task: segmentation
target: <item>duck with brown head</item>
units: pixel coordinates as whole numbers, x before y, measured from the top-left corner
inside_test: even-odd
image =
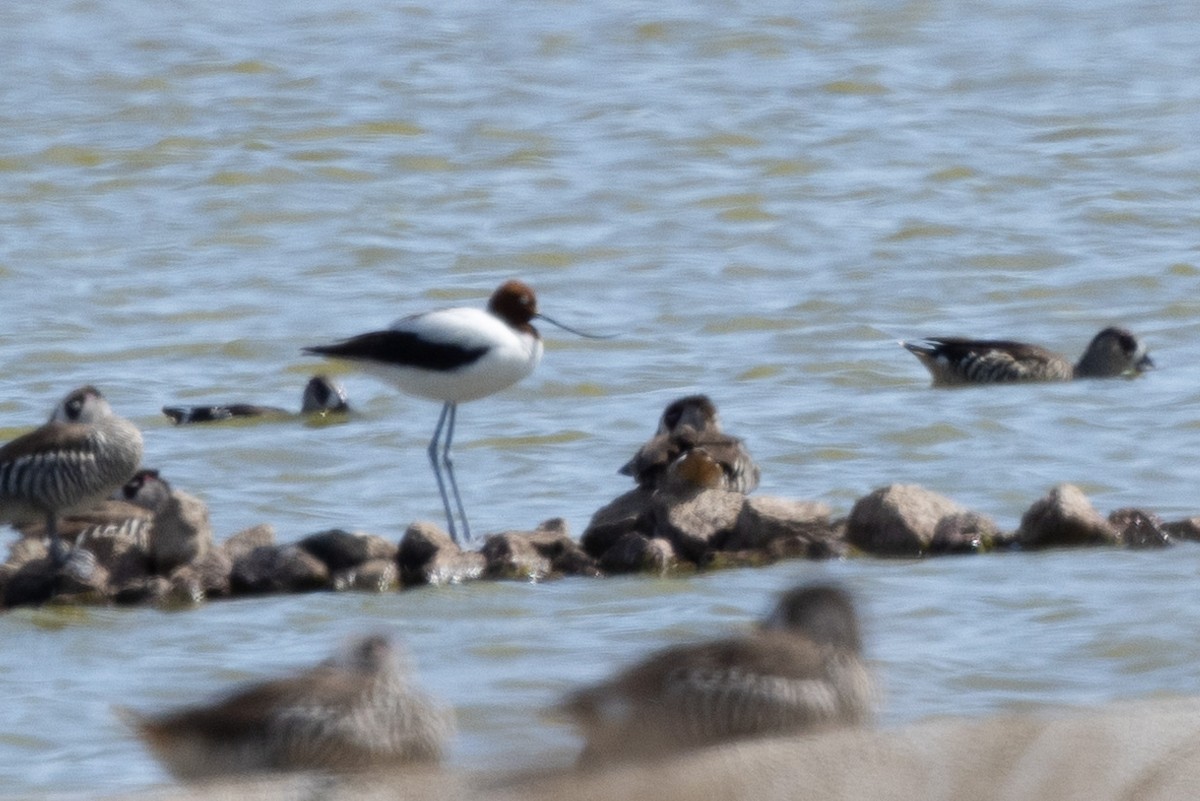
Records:
[[[719,466],[724,476],[719,488],[747,494],[757,488],[761,472],[740,439],[723,432],[715,405],[707,395],[698,394],[683,397],[669,403],[664,410],[655,433],[618,472],[633,477],[640,487],[651,490],[660,488],[671,466],[693,449],[701,449],[712,462]]]

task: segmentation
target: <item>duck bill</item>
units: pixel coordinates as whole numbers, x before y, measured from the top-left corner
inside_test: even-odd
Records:
[[[1149,354],[1143,354],[1139,360],[1135,364],[1135,370],[1139,373],[1155,368],[1156,366]]]

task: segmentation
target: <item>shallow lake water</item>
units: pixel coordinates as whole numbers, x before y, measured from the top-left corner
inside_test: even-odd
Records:
[[[1186,4],[1091,2],[634,3],[339,3],[279,8],[218,1],[172,3],[57,0],[0,7],[0,125],[0,442],[40,423],[70,388],[92,382],[145,431],[147,464],[208,502],[218,538],[269,521],[285,542],[334,525],[398,538],[412,520],[442,518],[425,451],[438,408],[299,352],[437,305],[479,304],[506,277],[531,283],[546,314],[616,339],[590,342],[544,326],[547,353],[535,374],[510,391],[461,407],[456,440],[458,479],[476,532],[529,527],[558,515],[579,535],[594,510],[629,486],[615,471],[651,432],[664,404],[685,393],[708,392],[763,467],[761,493],[824,501],[843,514],[867,491],[890,482],[919,483],[1014,528],[1023,510],[1058,481],[1079,483],[1102,512],[1136,504],[1174,520],[1196,513],[1200,326],[1199,203],[1200,54],[1193,42],[1200,13]],[[861,601],[872,659],[888,689],[881,724],[1196,691],[1199,548],[1184,544],[1168,552],[1071,552],[910,561],[799,562],[680,578],[474,585],[380,595],[315,595],[215,603],[191,610],[37,609],[0,615],[0,796],[28,798],[136,790],[168,779],[111,713],[113,703],[156,710],[311,663],[363,631],[386,631],[405,644],[425,686],[458,707],[462,731],[450,760],[466,770],[570,760],[578,741],[541,711],[565,690],[600,677],[655,647],[744,627],[795,581],[840,579]],[[937,334],[1019,337],[1077,356],[1098,329],[1121,323],[1145,338],[1160,369],[1140,379],[938,392],[895,340]],[[171,427],[162,404],[244,400],[293,407],[309,374],[334,369],[356,409],[346,422]]]

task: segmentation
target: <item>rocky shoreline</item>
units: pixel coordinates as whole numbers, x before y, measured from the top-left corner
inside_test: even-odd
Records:
[[[1154,512],[1126,507],[1102,516],[1078,487],[1064,483],[1026,509],[1015,532],[1001,530],[993,520],[918,485],[891,484],[858,499],[847,516],[837,517],[825,503],[743,493],[701,483],[680,481],[656,489],[634,488],[596,511],[582,536],[575,540],[560,517],[545,521],[532,531],[507,531],[487,536],[478,550],[461,549],[444,530],[426,521],[412,524],[397,543],[375,534],[334,529],[318,532],[291,543],[278,543],[272,526],[263,523],[215,543],[206,506],[194,495],[174,489],[153,511],[122,501],[108,501],[91,513],[65,522],[74,544],[67,564],[56,568],[44,540],[33,530],[17,539],[0,569],[0,594],[5,608],[44,603],[191,605],[213,599],[284,593],[352,590],[378,592],[480,580],[545,580],[569,576],[600,576],[643,573],[658,576],[730,567],[767,565],[783,559],[911,558],[1062,547],[1167,547],[1178,541],[1200,541],[1200,516],[1165,523]]]

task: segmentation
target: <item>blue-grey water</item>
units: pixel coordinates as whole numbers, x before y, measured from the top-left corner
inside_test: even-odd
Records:
[[[459,410],[458,475],[477,532],[526,527],[562,515],[577,535],[595,509],[628,487],[616,469],[652,430],[663,404],[684,393],[707,391],[763,466],[762,493],[826,501],[843,514],[860,495],[890,481],[920,483],[1014,528],[1023,510],[1057,481],[1078,482],[1102,512],[1137,504],[1173,520],[1200,512],[1194,455],[1200,447],[1200,147],[1200,11],[1192,3],[1049,0],[785,2],[332,2],[316,4],[51,0],[0,6],[0,442],[40,423],[68,389],[92,382],[145,431],[147,464],[208,502],[218,537],[267,521],[284,541],[336,525],[398,538],[411,520],[442,518],[424,452],[438,409],[353,372],[341,374],[358,412],[345,423],[174,428],[157,412],[164,403],[246,400],[295,407],[307,376],[327,366],[299,351],[433,306],[483,303],[494,286],[514,275],[534,285],[547,314],[618,339],[589,342],[547,327],[544,363],[522,385]],[[21,798],[133,791],[169,780],[111,713],[113,703],[158,710],[317,661],[354,634],[383,630],[405,643],[425,686],[460,710],[454,766],[481,770],[570,760],[578,741],[541,711],[566,689],[597,678],[655,647],[743,627],[792,582],[828,576],[846,583],[862,602],[872,660],[888,689],[880,724],[1200,691],[1200,547],[1184,545],[1167,552],[1066,552],[910,561],[797,562],[683,578],[484,584],[378,595],[326,594],[214,603],[193,610],[38,609],[0,615],[0,796]],[[1160,369],[1139,380],[939,392],[895,339],[935,334],[1018,336],[1076,355],[1107,324],[1125,324],[1147,340]]]

